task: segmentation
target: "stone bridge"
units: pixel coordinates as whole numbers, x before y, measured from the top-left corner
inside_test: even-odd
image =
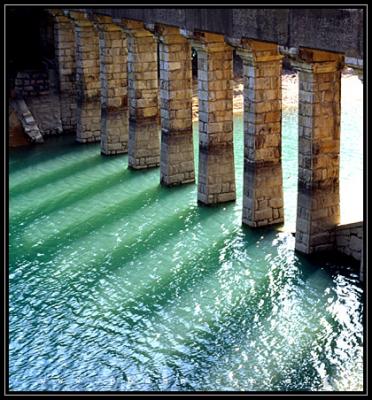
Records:
[[[339,177],[341,71],[346,63],[362,69],[364,15],[361,9],[146,9],[124,8],[97,9],[49,9],[55,20],[55,44],[59,75],[62,123],[65,130],[76,129],[78,142],[100,141],[102,154],[109,155],[128,152],[128,166],[137,169],[160,166],[160,181],[164,185],[170,186],[195,182],[192,122],[192,84],[191,47],[197,51],[199,112],[199,145],[198,202],[208,205],[235,200],[236,196],[233,144],[233,49],[242,58],[244,78],[244,150],[243,223],[253,227],[282,223],[284,219],[281,152],[281,124],[282,116],[281,77],[283,54],[291,54],[293,67],[299,71],[299,168],[296,249],[306,254],[334,249],[336,245],[335,230],[340,218]]]
[[[288,48],[306,47],[316,49],[343,53],[348,58],[363,59],[363,40],[364,14],[362,9],[310,8],[263,8],[187,8],[130,8],[96,9],[90,10],[96,14],[107,15],[116,18],[125,18],[142,21],[146,24],[153,24],[158,23],[178,27],[187,31],[201,31],[221,34],[228,38],[239,40],[243,38],[247,38],[276,43],[281,46]]]

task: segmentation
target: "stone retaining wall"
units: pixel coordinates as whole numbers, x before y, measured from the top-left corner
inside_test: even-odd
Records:
[[[9,120],[10,140],[10,144],[18,145],[22,145],[27,144],[27,142],[43,143],[43,138],[35,120],[28,107],[26,103],[23,99],[16,99],[10,101],[9,106],[9,113],[11,117]],[[26,138],[29,140],[19,140],[22,138],[21,131],[25,134],[24,138]]]
[[[32,116],[39,130],[42,135],[59,134],[63,132],[61,118],[60,101],[56,86],[57,80],[55,72],[52,68],[47,70],[29,70],[18,72],[15,79],[14,86],[15,94],[17,99],[23,99],[27,105],[28,111]]]
[[[45,95],[49,94],[49,78],[47,72],[45,71],[27,70],[29,71],[18,72],[16,76],[15,83],[15,91],[17,95],[23,97],[27,97]]]
[[[350,256],[359,261],[362,259],[363,243],[363,221],[359,222],[342,225],[337,226],[335,233],[335,239],[336,247],[337,251]]]

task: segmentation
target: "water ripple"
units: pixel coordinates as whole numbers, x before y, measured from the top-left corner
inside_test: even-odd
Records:
[[[37,152],[27,155],[25,165],[20,163],[25,151],[12,153],[11,191],[9,324],[10,328],[10,389],[15,390],[73,391],[120,390],[124,391],[265,390],[360,390],[362,386],[363,322],[362,290],[353,273],[335,273],[325,264],[314,264],[294,254],[294,239],[291,234],[270,229],[253,230],[241,226],[241,183],[238,183],[238,202],[210,208],[196,205],[196,185],[168,189],[158,186],[159,170],[128,172],[125,167],[126,156],[115,158],[100,165],[97,145],[78,146],[59,139],[57,147],[51,138],[48,156]],[[242,181],[242,120],[237,120],[235,143],[237,183]]]

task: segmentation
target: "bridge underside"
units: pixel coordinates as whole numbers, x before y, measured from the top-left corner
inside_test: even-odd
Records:
[[[106,9],[93,9],[94,14],[110,15],[114,18],[124,18],[142,21],[146,24],[153,24],[157,23],[175,26],[188,31],[201,31],[220,34],[230,38],[246,38],[277,43],[278,45],[290,48],[305,47],[342,53],[347,57],[363,59],[363,38],[364,14],[362,9],[308,8],[213,8],[213,10],[206,8],[120,8]]]

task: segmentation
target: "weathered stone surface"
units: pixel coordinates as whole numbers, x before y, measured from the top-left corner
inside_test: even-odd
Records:
[[[129,129],[128,156],[128,167],[135,169],[144,169],[159,166],[160,159],[159,154],[159,126],[158,122],[150,119],[139,119],[138,121],[130,120]]]
[[[9,103],[10,110],[10,117],[12,117],[10,120],[10,133],[12,132],[12,128],[18,130],[19,135],[19,124],[20,123],[22,127],[24,132],[28,137],[30,142],[41,143],[44,141],[39,128],[33,116],[24,100],[20,98],[13,100]],[[15,117],[17,117],[19,123],[16,122]],[[12,115],[14,110],[16,115]]]
[[[233,99],[232,72],[232,48],[224,42],[224,36],[207,33],[201,33],[196,35],[193,45],[196,49],[198,54],[198,86],[199,108],[199,155],[198,202],[205,204],[215,204],[235,200],[236,196],[234,163],[233,142],[233,126],[232,103]]]
[[[191,31],[201,31],[212,32],[236,38],[250,38],[263,41],[274,42],[287,47],[296,47],[300,46],[344,53],[351,57],[363,58],[363,27],[366,9],[356,8],[323,8],[319,7],[299,8],[236,8],[143,8],[121,7],[123,8],[107,8],[95,9],[95,12],[120,18],[127,18],[154,23],[161,23],[176,26]]]
[[[58,92],[56,71],[50,68],[47,70],[27,70],[17,73],[15,81],[15,93],[18,98],[24,100],[34,120],[40,132],[44,136],[54,134],[59,134],[63,132],[61,117],[61,106]],[[25,122],[28,123],[27,117]]]
[[[337,251],[352,257],[356,260],[360,262],[360,278],[363,282],[364,276],[363,253],[363,237],[364,225],[363,221],[344,225],[338,225],[335,229],[334,236],[335,234],[335,246]]]
[[[307,254],[323,250],[334,245],[334,230],[340,219],[339,176],[340,126],[340,99],[341,71],[343,67],[343,56],[336,53],[330,53],[308,49],[301,49],[299,55],[300,61],[294,63],[295,68],[299,69],[299,174],[296,237],[296,249]],[[322,237],[321,242],[316,238]]]
[[[128,152],[129,122],[128,100],[127,53],[127,40],[122,28],[110,21],[110,17],[96,17],[96,25],[99,32],[100,68],[101,98],[101,153],[107,155],[126,153]]]
[[[61,118],[63,131],[68,132],[72,132],[76,131],[77,122],[76,119],[77,101],[75,80],[76,80],[75,32],[73,23],[69,18],[64,15],[63,10],[59,9],[53,9],[49,12],[54,16],[55,25],[54,23],[55,52],[57,65],[58,67],[60,107]]]
[[[158,98],[157,57],[157,43],[156,39],[152,33],[145,29],[143,23],[135,21],[125,20],[121,23],[127,35],[128,51],[128,88],[129,110],[129,128],[128,159],[129,167],[136,169],[148,168],[159,166],[160,162],[160,120]]]
[[[243,61],[244,89],[244,173],[243,196],[243,223],[253,227],[280,223],[284,221],[282,178],[281,153],[281,83],[282,57],[279,53],[277,44],[259,42],[252,40],[242,40],[241,47],[238,52]]]
[[[191,47],[187,39],[180,34],[178,28],[158,25],[157,30],[157,35],[159,39],[160,77],[160,93],[161,123],[162,133],[161,138],[160,179],[161,183],[167,186],[171,186],[195,181],[194,164],[194,156],[192,122],[192,78],[191,55]]]
[[[83,143],[100,141],[101,133],[100,72],[99,43],[98,33],[94,27],[93,23],[84,12],[70,11],[69,16],[74,20],[76,52],[76,78],[77,104],[77,120],[76,141]]]
[[[43,96],[38,96],[26,98],[25,100],[41,132],[43,136],[48,135],[61,134],[63,130],[61,118],[61,113],[59,97],[57,94],[50,93]]]

